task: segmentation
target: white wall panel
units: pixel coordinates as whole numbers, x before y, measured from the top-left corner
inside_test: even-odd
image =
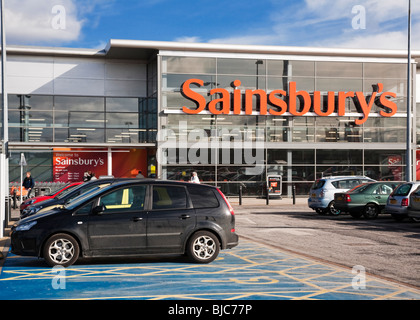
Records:
[[[66,95],[98,96],[141,97],[146,96],[147,76],[147,65],[143,62],[136,62],[119,60],[117,61],[110,61],[105,59],[85,58],[41,57],[17,56],[8,56],[7,71],[9,76],[7,86],[9,93],[35,94]]]
[[[147,80],[147,69],[146,64],[133,63],[119,62],[106,62],[106,73],[105,77],[108,79],[119,79],[140,80]]]
[[[53,89],[53,81],[49,78],[22,77],[16,76],[9,76],[7,84],[7,92],[10,94],[37,94],[52,95],[54,90]]]
[[[103,60],[84,59],[56,58],[54,61],[54,78],[69,78],[92,79],[104,79],[104,66],[105,64]]]
[[[106,80],[105,85],[105,96],[124,97],[145,97],[147,93],[146,86],[148,81],[144,80],[134,80],[130,81],[120,80]]]
[[[104,96],[104,81],[102,80],[89,79],[65,78],[59,77],[54,80],[54,95],[70,95],[93,96]]]

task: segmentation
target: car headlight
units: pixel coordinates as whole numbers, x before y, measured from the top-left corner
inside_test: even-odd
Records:
[[[30,208],[29,212],[31,213],[29,214],[34,214],[38,212],[42,207],[34,207]]]
[[[19,225],[16,227],[16,231],[26,231],[30,230],[33,226],[37,224],[37,221],[33,221]]]

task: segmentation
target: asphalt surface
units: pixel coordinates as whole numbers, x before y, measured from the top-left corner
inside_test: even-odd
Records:
[[[401,222],[396,222],[388,215],[382,214],[375,220],[353,219],[349,214],[343,214],[336,216],[322,216],[307,207],[306,199],[300,197],[294,206],[289,199],[271,201],[269,206],[251,199],[242,206],[237,205],[232,198],[237,218],[236,229],[240,236],[281,249],[286,250],[323,261],[351,268],[357,265],[363,266],[369,274],[420,288],[420,267],[419,263],[420,249],[420,223],[415,223],[408,220]]]

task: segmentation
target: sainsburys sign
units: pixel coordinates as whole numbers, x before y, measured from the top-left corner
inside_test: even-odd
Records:
[[[192,101],[196,104],[196,109],[191,109],[185,106],[182,107],[183,112],[189,114],[198,114],[207,108],[209,112],[216,115],[225,114],[231,114],[240,115],[243,109],[246,115],[252,114],[253,108],[253,98],[256,97],[259,105],[256,109],[262,115],[268,115],[279,116],[288,112],[294,116],[302,116],[311,111],[320,116],[328,116],[336,112],[338,116],[346,116],[345,105],[347,98],[352,98],[355,102],[363,116],[355,120],[355,125],[361,125],[367,120],[374,103],[383,109],[379,112],[382,117],[392,117],[397,111],[397,104],[390,99],[398,97],[395,92],[383,92],[383,84],[379,83],[375,85],[372,94],[365,96],[364,92],[356,91],[342,91],[336,92],[330,90],[327,94],[327,107],[325,108],[321,98],[321,91],[315,91],[311,93],[296,88],[296,82],[290,81],[288,87],[288,93],[284,90],[274,90],[268,93],[261,89],[257,89],[253,90],[249,89],[244,92],[236,88],[241,85],[241,80],[235,80],[231,83],[234,89],[233,92],[223,88],[214,88],[209,91],[210,96],[216,95],[207,103],[206,97],[192,89],[191,86],[200,87],[205,85],[202,79],[189,79],[182,84],[182,93],[184,97]],[[300,103],[296,104],[299,99]]]

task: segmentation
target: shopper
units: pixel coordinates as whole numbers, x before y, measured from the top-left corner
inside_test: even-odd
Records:
[[[88,174],[90,173],[86,171],[85,173],[84,171],[83,181],[86,182],[90,180],[91,178],[90,174]]]
[[[200,183],[198,176],[196,172],[192,172],[190,182],[195,183],[201,184]]]
[[[24,188],[28,190],[27,197],[28,199],[30,196],[31,192],[35,185],[35,183],[32,177],[30,172],[27,172],[26,175],[25,180],[24,178],[23,184],[22,184]]]

